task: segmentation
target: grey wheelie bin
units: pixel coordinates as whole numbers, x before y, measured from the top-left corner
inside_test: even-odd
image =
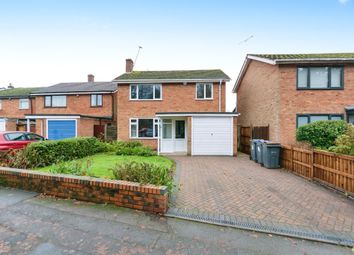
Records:
[[[262,160],[263,166],[267,168],[272,169],[280,168],[280,154],[281,146],[279,143],[265,142],[262,145]]]
[[[265,140],[259,139],[258,138],[255,142],[256,157],[255,162],[262,164],[263,163],[262,156],[262,145],[264,141]]]
[[[260,139],[251,139],[250,142],[250,159],[256,162],[257,162],[256,144],[257,141],[260,141]]]

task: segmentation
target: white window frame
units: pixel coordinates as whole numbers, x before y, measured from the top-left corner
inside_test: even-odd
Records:
[[[2,100],[0,98],[0,110],[2,110]]]
[[[101,94],[92,94],[90,97],[90,106],[93,107],[102,107],[103,105],[103,95]],[[101,104],[98,104],[98,99],[99,95],[101,98]],[[92,99],[95,98],[95,104],[92,104]]]
[[[213,100],[213,83],[196,83],[195,90],[195,99],[198,100]],[[202,98],[198,98],[198,85],[203,85],[204,89],[204,97]],[[210,98],[208,97],[207,99],[206,94],[206,85],[211,85],[211,96]]]
[[[23,110],[28,109],[30,109],[30,100],[25,98],[21,98],[23,99],[19,99],[19,109]],[[23,102],[26,101],[28,105],[27,108],[23,107],[22,107],[21,103]]]
[[[162,84],[130,84],[129,89],[129,99],[135,101],[147,101],[152,100],[157,101],[162,100]],[[153,86],[153,98],[151,99],[139,99],[139,86],[141,86],[144,85]],[[155,86],[160,86],[160,98],[155,98]],[[137,98],[132,98],[131,92],[131,88],[132,86],[136,86],[136,92]]]
[[[129,121],[129,138],[132,139],[143,139],[147,140],[152,139],[158,139],[158,138],[160,134],[159,127],[159,122],[158,118],[130,118]],[[139,137],[139,120],[153,120],[153,137]],[[131,126],[134,125],[136,126],[136,136],[132,136],[132,133]],[[155,136],[156,130],[157,128],[157,136]],[[135,124],[134,122],[131,122],[135,120]]]

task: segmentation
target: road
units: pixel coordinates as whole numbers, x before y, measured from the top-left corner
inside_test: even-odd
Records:
[[[202,254],[325,254],[351,254],[350,248],[258,233],[169,218],[153,215],[138,211],[107,205],[100,205],[69,200],[64,200],[46,197],[33,193],[12,189],[0,188],[0,254],[101,254]]]

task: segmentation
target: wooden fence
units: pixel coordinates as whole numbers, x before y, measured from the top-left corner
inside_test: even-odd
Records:
[[[250,154],[250,140],[253,139],[260,139],[269,140],[269,126],[240,126],[240,150],[244,153]]]
[[[343,155],[317,150],[310,150],[287,146],[282,146],[281,155],[281,166],[286,169],[291,171],[296,174],[306,178],[310,180],[314,180],[326,185],[330,186],[341,191],[349,193],[350,195],[354,195],[354,157],[352,156]]]

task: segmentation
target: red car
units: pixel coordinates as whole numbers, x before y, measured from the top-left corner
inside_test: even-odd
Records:
[[[25,147],[30,143],[45,140],[45,138],[34,133],[18,131],[8,131],[4,132],[0,132],[0,151],[6,151],[12,149],[21,149]]]

